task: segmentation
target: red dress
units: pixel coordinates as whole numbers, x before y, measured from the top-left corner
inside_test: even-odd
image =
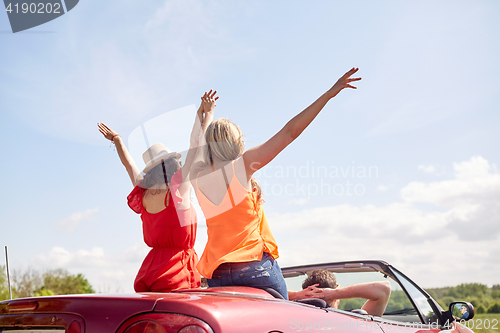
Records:
[[[136,292],[167,292],[173,290],[188,288],[196,288],[200,286],[200,275],[196,269],[198,260],[197,255],[193,247],[196,239],[197,216],[192,204],[189,209],[179,210],[175,208],[182,200],[178,189],[182,181],[181,169],[171,179],[170,189],[172,194],[169,205],[165,202],[165,209],[155,214],[147,212],[142,203],[142,199],[145,189],[137,185],[128,197],[128,203],[131,209],[140,214],[142,219],[144,240],[147,245],[152,248],[144,260],[133,285]]]

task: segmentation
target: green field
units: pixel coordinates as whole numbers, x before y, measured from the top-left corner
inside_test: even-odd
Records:
[[[464,323],[476,333],[500,333],[500,314],[496,313],[492,314],[476,314],[473,319],[470,320]]]

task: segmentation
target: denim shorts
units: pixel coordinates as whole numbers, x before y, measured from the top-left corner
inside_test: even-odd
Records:
[[[221,264],[212,274],[212,278],[207,280],[209,287],[230,286],[248,286],[262,289],[271,288],[275,290],[288,300],[287,288],[280,267],[275,259],[269,253],[264,252],[261,260],[248,262],[226,263]]]

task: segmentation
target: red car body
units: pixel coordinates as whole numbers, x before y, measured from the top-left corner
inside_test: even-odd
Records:
[[[34,332],[103,333],[116,332],[120,333],[173,332],[185,333],[194,332],[298,332],[335,331],[365,333],[427,333],[436,333],[445,329],[450,333],[471,333],[467,327],[453,322],[441,322],[447,313],[440,308],[435,310],[441,312],[439,322],[426,324],[425,316],[413,314],[414,318],[422,317],[420,324],[394,320],[397,315],[389,313],[388,318],[373,316],[278,299],[263,290],[247,287],[219,287],[215,288],[182,290],[168,293],[151,293],[108,295],[99,294],[54,296],[27,298],[0,302],[0,333]],[[342,269],[347,272],[372,270],[380,272],[386,278],[391,276],[390,265],[376,261],[365,261],[293,267],[283,269],[284,276],[295,277],[302,272],[306,272],[312,269],[328,267],[339,275]]]

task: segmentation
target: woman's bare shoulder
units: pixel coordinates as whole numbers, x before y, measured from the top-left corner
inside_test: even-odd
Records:
[[[205,174],[210,172],[211,171],[210,167],[206,163],[202,161],[198,161],[192,165],[190,172],[190,178],[191,180],[195,180],[198,176],[200,174]]]

